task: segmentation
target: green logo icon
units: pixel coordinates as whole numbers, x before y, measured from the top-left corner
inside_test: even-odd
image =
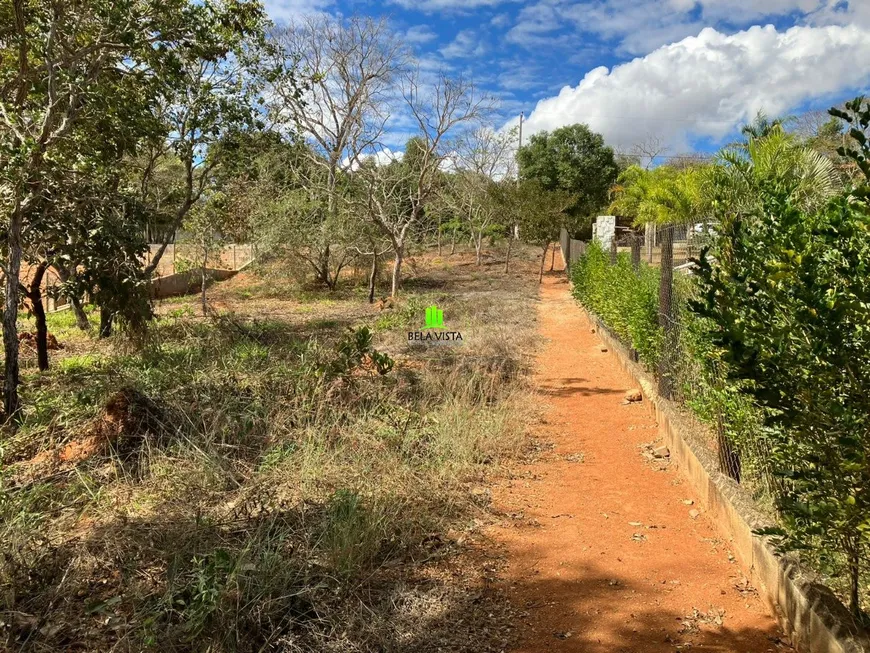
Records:
[[[440,328],[444,328],[443,317],[443,310],[438,309],[436,305],[433,305],[426,308],[425,315],[425,329]]]

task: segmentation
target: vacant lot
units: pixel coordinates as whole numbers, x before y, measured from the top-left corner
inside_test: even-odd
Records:
[[[0,499],[0,640],[9,651],[250,651],[501,650],[510,634],[506,607],[486,587],[493,570],[474,546],[488,513],[487,479],[504,471],[504,463],[523,451],[531,403],[525,377],[534,338],[534,305],[537,294],[534,251],[522,251],[510,275],[497,260],[477,268],[472,255],[418,256],[413,262],[402,299],[392,308],[366,304],[365,291],[346,284],[334,294],[298,285],[284,263],[275,259],[210,290],[211,314],[202,318],[195,298],[170,299],[157,307],[158,317],[145,339],[114,338],[100,343],[75,330],[69,314],[52,315],[51,330],[64,348],[53,352],[53,370],[40,376],[25,363],[25,417],[21,429],[4,437]],[[462,345],[409,345],[407,332],[423,327],[425,307],[435,303],[443,312],[445,329],[462,332]]]

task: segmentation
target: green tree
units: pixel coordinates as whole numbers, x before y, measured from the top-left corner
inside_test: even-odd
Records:
[[[178,51],[176,73],[173,83],[157,98],[153,113],[162,126],[162,132],[148,141],[147,165],[139,171],[136,187],[141,188],[144,204],[153,190],[156,171],[167,165],[180,168],[181,178],[173,183],[168,222],[163,225],[161,243],[145,270],[148,275],[153,274],[175,233],[213,181],[213,173],[220,160],[209,152],[230,134],[264,128],[261,91],[266,78],[273,78],[279,73],[265,68],[263,62],[272,48],[265,41],[267,18],[260,0],[224,0],[223,4],[204,3],[205,11],[197,18],[203,23],[197,28],[204,31],[199,40]],[[280,73],[286,85],[298,89],[293,70],[285,70]]]
[[[197,260],[200,270],[200,286],[201,308],[203,315],[207,314],[208,309],[207,302],[208,268],[212,254],[228,240],[227,236],[228,230],[227,210],[228,198],[223,192],[217,191],[206,196],[189,212],[184,224],[185,235],[195,243]]]
[[[137,81],[145,100],[162,74],[169,74],[169,54],[176,39],[190,37],[192,29],[184,29],[185,19],[192,20],[187,2],[169,2],[160,4],[95,2],[73,3],[6,0],[0,4],[0,152],[0,183],[4,189],[0,195],[6,230],[4,333],[5,367],[4,405],[8,416],[17,413],[19,385],[17,327],[20,269],[25,232],[31,227],[50,183],[58,178],[59,158],[55,154],[73,140],[76,126],[104,115],[106,101],[118,76]]]
[[[770,118],[764,111],[759,110],[752,122],[746,124],[741,127],[741,133],[745,138],[744,145],[757,139],[761,139],[776,133],[782,133],[786,124],[793,120],[791,117],[784,117]]]
[[[841,145],[838,149],[838,154],[849,159],[854,162],[863,177],[856,184],[852,192],[853,196],[866,202],[870,202],[870,135],[870,103],[861,96],[845,104],[844,110],[834,108],[830,110],[832,116],[845,122],[848,126],[851,143]]]
[[[0,206],[5,219],[5,292],[4,321],[5,378],[4,401],[7,416],[17,413],[19,380],[17,326],[20,266],[25,243],[40,243],[39,213],[47,196],[59,198],[84,187],[76,181],[78,167],[88,168],[93,151],[85,139],[103,139],[117,145],[116,161],[133,152],[144,140],[160,141],[159,133],[172,141],[176,156],[185,164],[187,193],[181,207],[192,206],[196,164],[203,159],[203,147],[232,112],[222,97],[238,97],[241,76],[230,82],[225,75],[200,84],[192,95],[189,71],[224,69],[231,50],[233,65],[241,61],[240,39],[262,30],[265,15],[260,2],[237,0],[201,3],[190,0],[170,0],[158,3],[96,1],[82,3],[6,0],[0,3]],[[52,243],[42,243],[44,252],[52,251]],[[50,233],[65,233],[62,224]],[[203,74],[193,76],[202,82]],[[101,249],[93,240],[89,245]]]
[[[526,242],[538,246],[542,249],[539,284],[542,280],[548,250],[559,240],[561,229],[566,223],[570,209],[576,205],[576,198],[570,193],[560,190],[547,190],[535,180],[521,180],[519,184],[503,183],[500,192],[502,205],[512,207],[513,215],[519,225],[521,238]]]
[[[711,168],[709,195],[715,206],[722,210],[733,212],[752,212],[758,209],[759,188],[772,185],[788,189],[791,201],[801,208],[810,211],[817,210],[843,188],[833,164],[830,159],[802,144],[795,136],[780,129],[774,129],[765,136],[752,138],[742,147],[723,150],[717,157],[717,164]]]
[[[713,323],[708,335],[715,346],[713,355],[724,362],[737,390],[752,397],[763,409],[768,430],[755,436],[764,439],[773,472],[780,477],[777,500],[784,528],[771,530],[785,548],[807,549],[833,574],[846,569],[852,613],[861,616],[859,584],[870,546],[870,352],[870,243],[866,186],[848,189],[822,204],[829,190],[827,181],[821,184],[821,195],[809,193],[806,153],[774,133],[749,145],[771,140],[794,169],[783,170],[784,163],[765,163],[766,175],[746,175],[757,195],[754,202],[739,203],[735,209],[719,206],[719,238],[712,258],[702,257],[698,276],[702,293],[690,308]],[[853,158],[870,180],[866,131],[870,123],[870,111],[860,98],[830,113],[850,125],[854,144],[841,147],[839,155]]]
[[[576,200],[569,213],[570,219],[569,227],[575,231],[589,228],[592,216],[608,202],[608,193],[616,181],[619,170],[613,150],[605,145],[602,135],[592,132],[585,124],[575,124],[547,132],[541,132],[532,136],[527,144],[517,151],[520,179],[534,180],[549,192],[558,190],[572,194]]]
[[[856,616],[860,611],[858,583],[870,541],[870,345],[870,245],[866,214],[844,196],[811,214],[795,206],[790,186],[768,182],[761,187],[758,211],[722,220],[714,264],[704,258],[699,273],[702,296],[691,308],[716,326],[710,332],[717,353],[741,389],[764,407],[768,431],[756,434],[769,452],[772,472],[782,479],[777,500],[785,530],[776,532],[785,547],[823,551],[837,571],[839,553],[850,580],[850,602]]]

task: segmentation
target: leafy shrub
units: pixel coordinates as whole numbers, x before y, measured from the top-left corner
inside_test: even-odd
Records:
[[[854,614],[860,614],[860,580],[870,544],[870,311],[870,219],[860,205],[841,197],[819,213],[805,214],[791,205],[784,189],[765,188],[759,196],[760,214],[723,220],[714,260],[703,254],[697,276],[675,278],[674,298],[678,325],[675,341],[676,397],[717,434],[720,465],[756,496],[772,503],[782,526],[766,530],[784,550],[802,550],[804,559],[829,576],[838,590],[842,578],[848,579],[848,594]],[[622,256],[611,266],[609,254],[593,243],[571,270],[575,296],[624,342],[634,347],[648,367],[655,368],[662,342],[657,320],[658,272],[642,265],[639,276]]]
[[[691,307],[713,323],[712,341],[740,389],[764,407],[771,468],[783,481],[777,498],[784,528],[775,532],[784,548],[816,550],[820,557],[830,561],[839,556],[851,581],[849,594],[853,613],[860,614],[859,578],[870,544],[870,275],[870,218],[862,206],[843,196],[819,212],[807,214],[792,206],[786,188],[763,188],[760,211],[755,215],[733,217],[722,222],[723,243],[715,265],[703,259],[700,272],[703,294]]]
[[[658,296],[659,274],[656,269],[643,265],[636,272],[632,267],[629,256],[625,254],[618,256],[616,265],[610,265],[609,256],[597,243],[591,243],[586,252],[572,267],[573,294],[578,300],[607,324],[617,336],[636,350],[641,360],[651,367],[657,363],[661,344],[661,330],[658,325]]]

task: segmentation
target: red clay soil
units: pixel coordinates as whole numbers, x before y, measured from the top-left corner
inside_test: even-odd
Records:
[[[591,653],[701,651],[753,653],[790,650],[768,610],[729,551],[727,538],[707,519],[692,490],[673,462],[663,471],[641,454],[643,445],[658,438],[655,423],[643,404],[623,404],[624,394],[634,386],[590,328],[590,324],[572,298],[563,275],[545,277],[538,314],[540,333],[545,342],[537,361],[536,382],[545,411],[538,441],[555,445],[494,490],[494,505],[505,513],[505,521],[490,531],[507,560],[503,587],[521,616],[519,652],[576,652]]]

